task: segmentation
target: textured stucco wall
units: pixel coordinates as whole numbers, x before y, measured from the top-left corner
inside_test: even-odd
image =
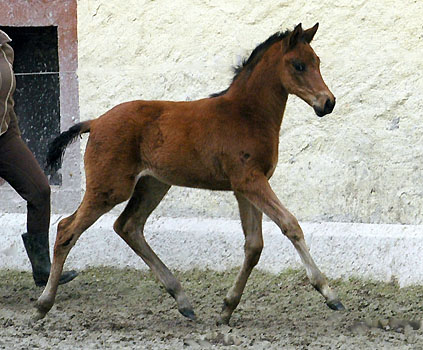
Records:
[[[423,266],[421,262],[421,253],[423,249],[422,225],[411,225],[339,223],[308,223],[301,223],[310,252],[321,270],[330,278],[347,278],[352,276],[388,282],[398,281],[400,286],[423,284]],[[210,269],[219,271],[241,266],[243,259],[243,248],[244,241],[239,220],[232,220],[224,218],[171,218],[165,217],[151,219],[145,227],[145,236],[151,247],[171,270]],[[115,216],[106,214],[83,234],[67,258],[65,268],[81,270],[91,266],[109,266],[123,268],[147,269],[147,266],[112,229]],[[278,273],[288,268],[302,268],[301,260],[289,240],[282,236],[277,226],[270,222],[266,222],[262,225],[265,244],[257,269]],[[22,241],[15,231],[23,232],[26,222],[25,214],[0,214],[0,269],[30,270],[30,263],[24,252]],[[50,239],[50,250],[53,250],[57,223],[63,216],[53,214]]]
[[[250,53],[256,45],[278,30],[290,29],[301,21],[306,28],[320,21],[320,28],[312,45],[322,60],[322,76],[338,99],[334,113],[322,119],[316,117],[312,109],[297,97],[290,97],[281,133],[279,164],[271,182],[280,199],[302,221],[336,221],[423,224],[423,127],[421,122],[423,115],[423,24],[423,2],[412,0],[326,0],[318,1],[208,0],[186,1],[164,0],[153,1],[141,0],[78,0],[78,15],[80,107],[82,120],[94,118],[120,102],[137,99],[193,100],[226,88],[232,77],[231,66]],[[237,208],[233,195],[195,190],[174,188],[160,207],[158,214],[170,216],[194,216],[235,217]]]

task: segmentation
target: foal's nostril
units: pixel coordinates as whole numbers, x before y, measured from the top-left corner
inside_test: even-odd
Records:
[[[324,104],[321,104],[319,103],[315,105],[313,105],[315,112],[319,117],[323,117],[324,115],[329,114],[333,111],[335,104],[335,98],[331,99],[332,98],[327,97]],[[323,98],[322,100],[321,98],[319,102],[323,102]]]
[[[328,98],[325,103],[324,110],[325,114],[331,113],[333,111],[335,104],[335,100],[332,101],[330,98]]]

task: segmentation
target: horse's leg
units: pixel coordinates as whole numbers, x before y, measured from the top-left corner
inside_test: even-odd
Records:
[[[95,185],[93,179],[99,179],[98,174],[94,175],[91,172],[87,179],[87,189],[85,193],[84,198],[75,213],[68,217],[61,220],[57,226],[57,232],[56,241],[54,245],[54,253],[49,278],[46,286],[42,294],[38,299],[36,306],[38,312],[35,318],[43,318],[52,307],[56,296],[60,276],[62,272],[65,261],[71,249],[83,232],[87,229],[102,215],[110,210],[116,205],[128,199],[134,187],[134,183],[130,180],[125,181],[121,179],[112,178],[114,176],[104,177],[110,182],[102,181]]]
[[[257,209],[242,195],[236,193],[236,197],[238,202],[242,226],[245,237],[245,257],[243,265],[236,278],[235,282],[228,292],[224,300],[224,305],[218,324],[228,324],[233,312],[239,303],[249,276],[254,267],[258,262],[263,248],[262,227],[262,213]]]
[[[310,254],[307,246],[305,242],[302,230],[298,223],[297,219],[283,206],[271,188],[266,177],[263,175],[258,176],[254,179],[249,179],[248,183],[240,183],[235,186],[246,198],[278,225],[281,230],[290,240],[296,249],[306,269],[307,275],[312,285],[316,289],[325,297],[327,305],[334,310],[343,310],[344,308],[337,295],[329,286],[326,278],[317,267]]]
[[[158,279],[165,287],[168,292],[176,301],[178,306],[178,310],[185,316],[191,319],[195,319],[195,315],[192,307],[187,297],[184,292],[180,283],[166,266],[157,256],[146,241],[143,232],[145,223],[148,217],[157,206],[168,191],[170,186],[161,182],[151,176],[146,176],[139,179],[131,198],[128,203],[125,209],[116,221],[114,225],[114,229],[118,234],[144,261],[150,268]]]
[[[54,248],[54,252],[49,279],[47,284],[42,294],[39,298],[36,304],[37,312],[36,318],[39,319],[44,317],[54,304],[55,298],[57,291],[59,279],[62,272],[65,261],[71,249],[84,231],[88,228],[103,214],[110,210],[114,206],[100,202],[92,201],[87,191],[81,204],[75,213],[68,217],[61,220],[58,225],[57,234]]]

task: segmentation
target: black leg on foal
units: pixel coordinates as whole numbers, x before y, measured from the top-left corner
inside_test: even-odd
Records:
[[[177,302],[179,312],[184,316],[195,321],[195,315],[192,306],[187,297],[180,283],[162,261],[158,257],[145,240],[143,231],[145,223],[150,214],[157,206],[168,191],[170,186],[163,183],[150,176],[146,176],[139,179],[132,196],[125,209],[116,221],[114,225],[114,229],[119,236],[139,255],[150,268],[158,279],[165,287],[168,292]]]
[[[245,237],[245,245],[244,249],[245,253],[245,257],[243,265],[236,278],[235,282],[228,292],[224,300],[224,305],[220,317],[217,322],[217,324],[229,324],[229,321],[233,312],[238,305],[250,274],[254,267],[258,262],[263,248],[262,227],[262,213],[258,210],[245,198],[239,194],[235,194],[238,202],[242,226]]]

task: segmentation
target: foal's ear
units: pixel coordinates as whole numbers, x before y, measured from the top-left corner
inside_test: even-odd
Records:
[[[316,23],[313,27],[308,29],[304,31],[303,36],[304,40],[308,43],[310,43],[314,37],[315,33],[316,33],[319,26],[319,23]]]
[[[301,23],[297,25],[291,33],[289,37],[288,45],[289,49],[293,49],[296,45],[303,34],[302,24]]]

